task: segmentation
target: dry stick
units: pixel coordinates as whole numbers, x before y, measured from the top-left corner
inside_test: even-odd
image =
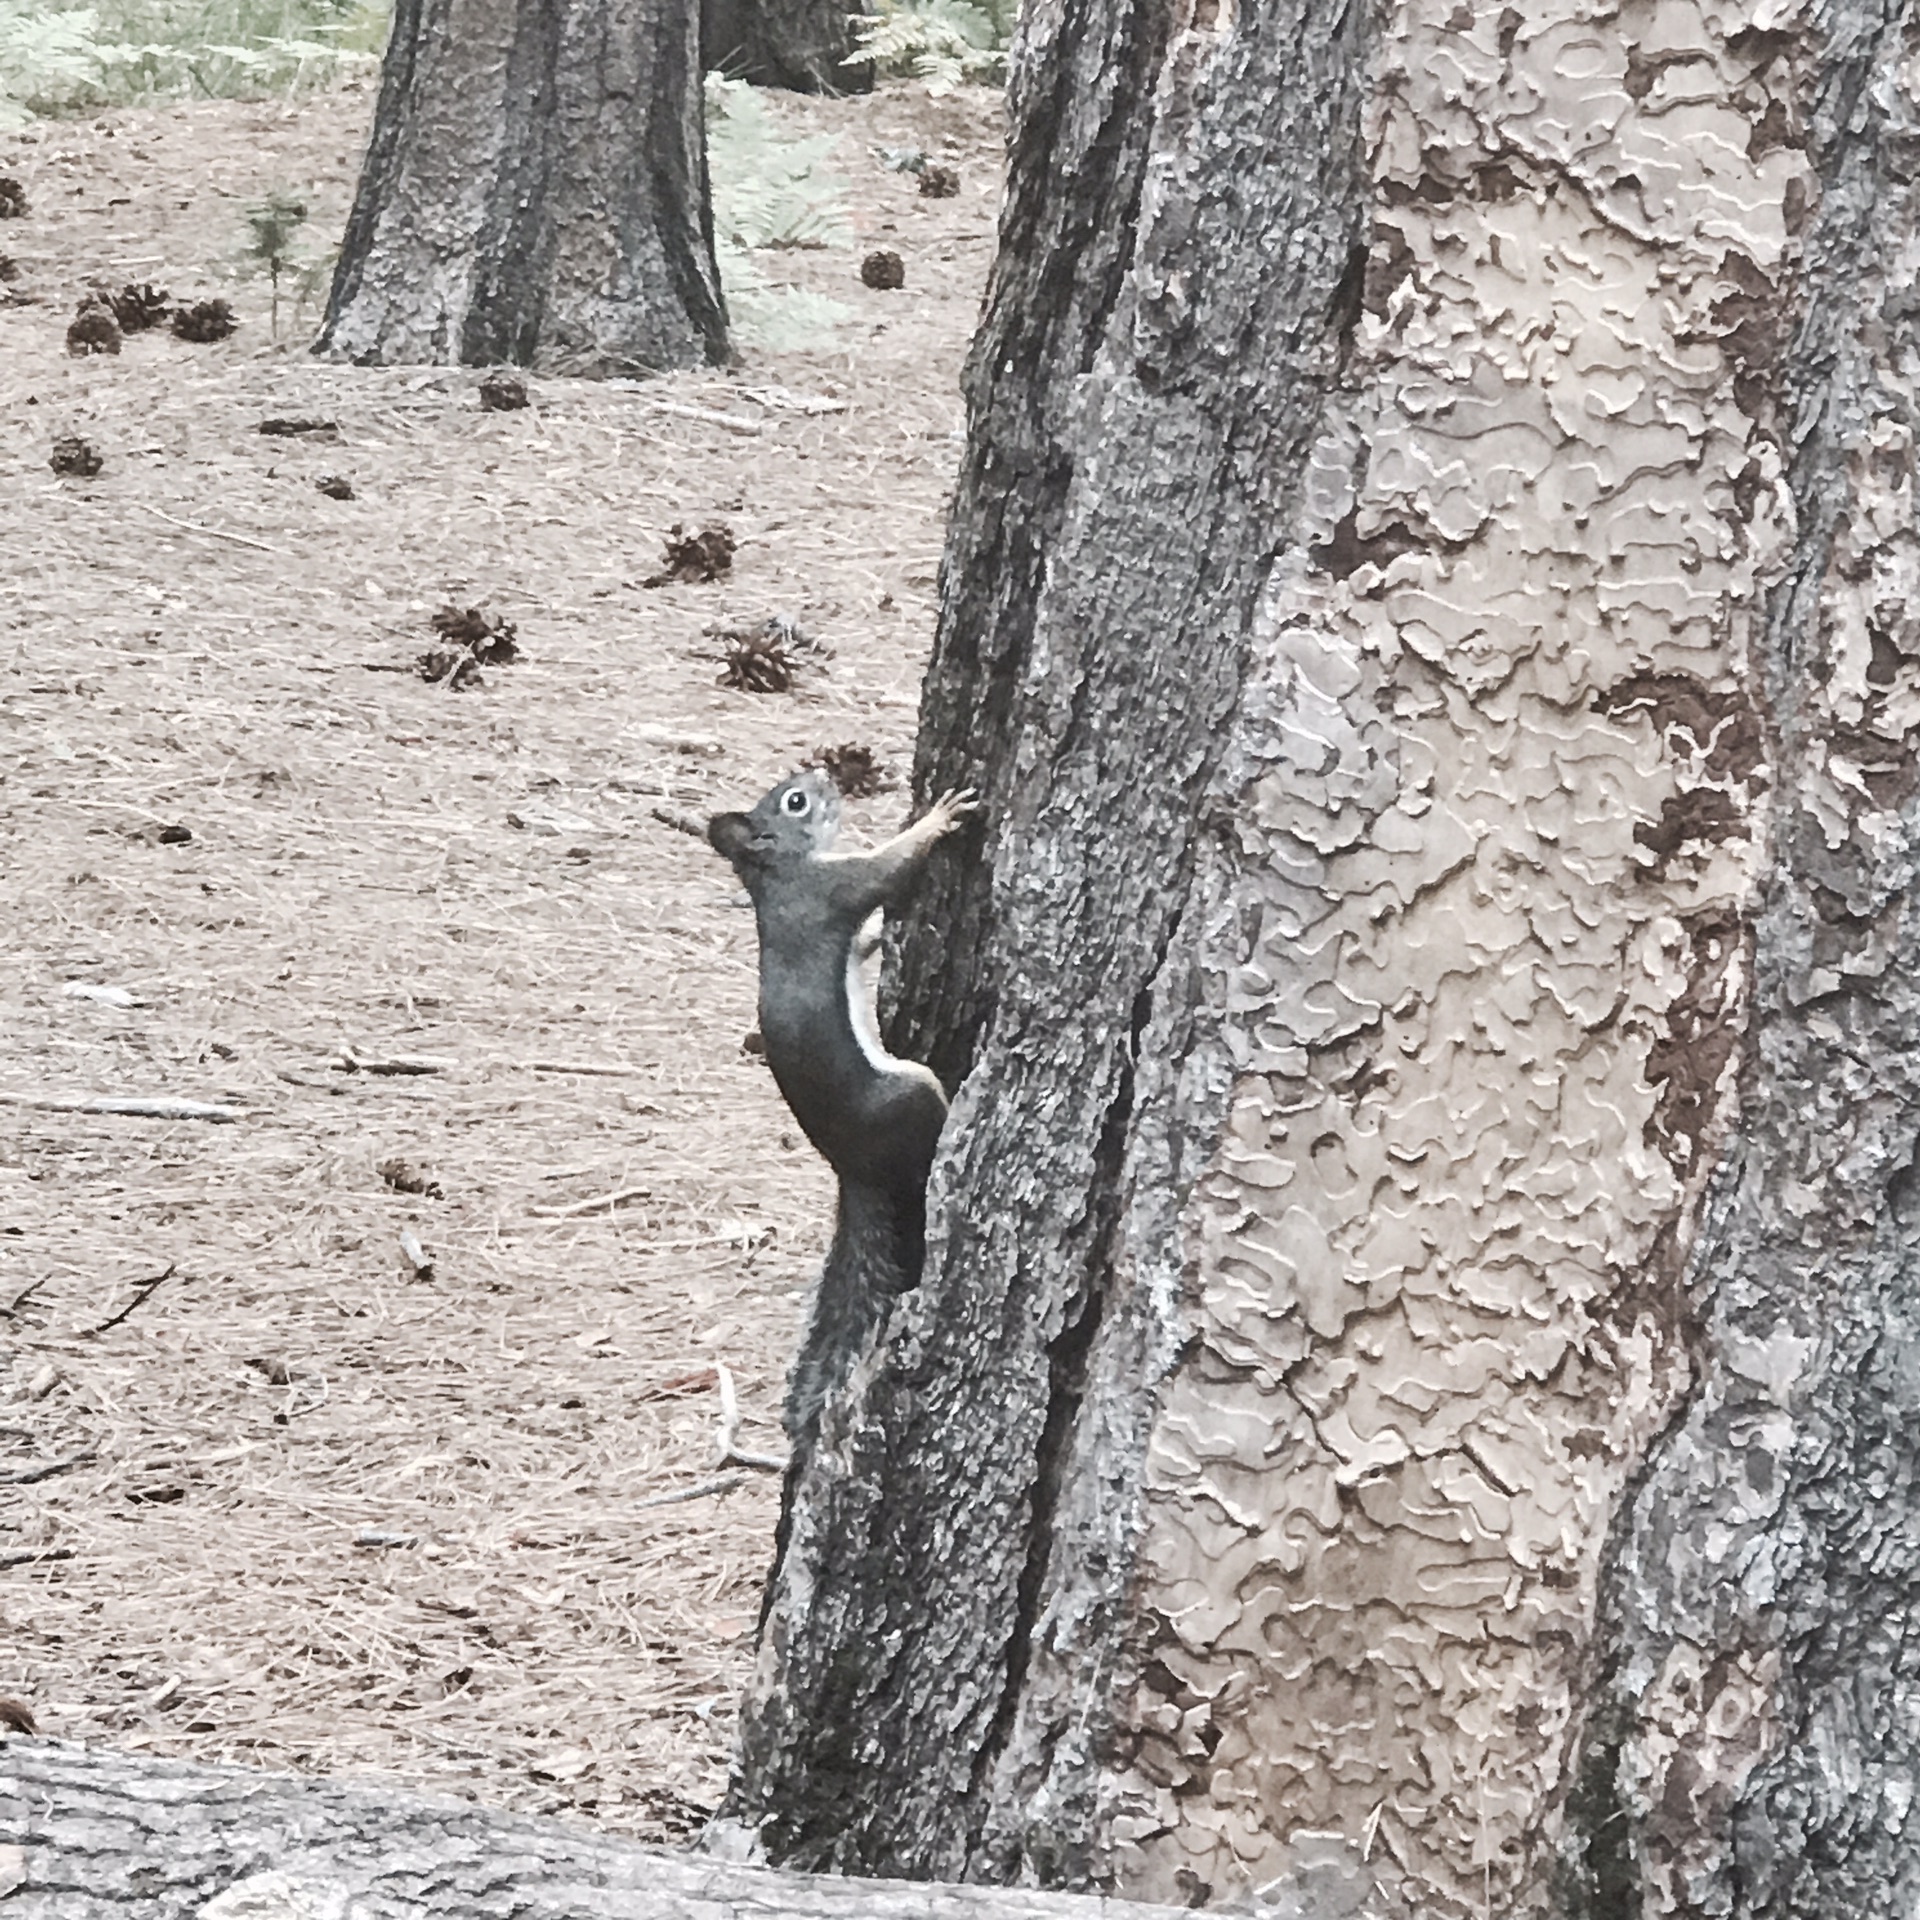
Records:
[[[715,1371],[721,1402],[721,1417],[716,1438],[716,1465],[723,1467],[733,1465],[769,1472],[784,1472],[788,1463],[784,1458],[742,1451],[735,1443],[741,1417],[731,1371],[724,1361],[716,1360]]]
[[[94,1461],[98,1457],[96,1449],[88,1448],[69,1456],[0,1474],[0,1485],[27,1485],[44,1481],[80,1465]]]
[[[49,1561],[65,1561],[75,1557],[74,1549],[67,1548],[51,1548],[36,1550],[23,1550],[0,1553],[0,1570],[10,1569],[18,1566]]]
[[[616,1063],[582,1062],[568,1062],[545,1060],[533,1060],[522,1063],[522,1069],[528,1071],[591,1076],[618,1077],[652,1071],[648,1066]]]
[[[223,1123],[236,1122],[246,1117],[245,1109],[201,1102],[155,1098],[132,1098],[36,1095],[0,1092],[0,1103],[43,1111],[83,1114],[118,1115],[169,1120],[200,1120]]]
[[[611,1211],[632,1201],[651,1198],[651,1188],[636,1186],[557,1207],[531,1206],[528,1210],[533,1217],[551,1220],[561,1220],[599,1211]]]
[[[304,1078],[284,1068],[274,1066],[269,1069],[276,1079],[301,1089],[320,1091],[330,1094],[338,1094],[346,1091],[343,1087],[330,1083],[319,1082]]]
[[[341,1050],[334,1063],[336,1067],[347,1071],[392,1076],[411,1076],[436,1074],[454,1070],[459,1062],[450,1059],[433,1056],[403,1055],[375,1058],[364,1056],[349,1047]]]
[[[141,503],[146,510],[172,525],[204,536],[227,540],[258,551],[284,558],[294,557],[288,552],[246,535],[177,518],[148,503]]]
[[[708,839],[706,824],[693,816],[674,810],[657,806],[650,809],[652,817],[664,824],[704,842]]]
[[[12,1295],[4,1304],[0,1304],[0,1314],[10,1318],[26,1303],[28,1299],[46,1283],[46,1276],[29,1281]]]
[[[635,1503],[636,1509],[656,1508],[689,1501],[707,1496],[729,1493],[744,1484],[745,1475],[732,1472],[678,1491],[651,1496]]]
[[[86,1337],[97,1336],[119,1325],[143,1304],[168,1279],[177,1271],[177,1263],[172,1263],[167,1269],[145,1281],[136,1282],[133,1297],[125,1307],[106,1320],[91,1328],[81,1330]]]
[[[744,435],[758,436],[763,429],[760,422],[740,416],[700,407],[663,400],[650,402],[645,411],[720,426]]]

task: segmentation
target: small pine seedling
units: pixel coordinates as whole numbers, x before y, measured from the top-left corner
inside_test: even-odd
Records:
[[[251,235],[246,257],[270,278],[271,329],[276,340],[278,333],[278,309],[282,276],[295,265],[293,253],[293,239],[308,217],[305,204],[277,191],[246,210],[245,216]]]

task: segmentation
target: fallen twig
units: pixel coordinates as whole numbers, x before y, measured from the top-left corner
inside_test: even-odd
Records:
[[[429,1280],[433,1278],[434,1264],[432,1257],[411,1229],[403,1229],[399,1237],[400,1250],[411,1268],[416,1279]]]
[[[637,1509],[655,1508],[733,1491],[744,1483],[745,1476],[739,1473],[723,1475],[678,1491],[651,1496],[634,1503]]]
[[[648,1067],[636,1064],[535,1060],[524,1063],[525,1070],[539,1072],[592,1076],[616,1077],[651,1071]]]
[[[134,1097],[55,1096],[0,1092],[0,1103],[43,1111],[85,1114],[114,1115],[172,1120],[200,1120],[222,1123],[234,1123],[246,1117],[245,1109],[219,1104],[173,1099]]]
[[[812,416],[847,412],[847,402],[830,396],[799,392],[782,386],[765,386],[740,389],[742,397],[774,410],[795,411]]]
[[[714,410],[666,400],[654,400],[647,405],[646,411],[723,427],[746,436],[758,436],[762,430],[760,422],[740,416]]]
[[[35,1550],[19,1550],[0,1553],[0,1570],[10,1569],[19,1566],[44,1562],[69,1560],[75,1557],[74,1549],[67,1548],[48,1548]]]
[[[741,1418],[731,1370],[724,1362],[716,1361],[714,1370],[721,1399],[721,1417],[716,1437],[716,1465],[723,1467],[735,1465],[759,1471],[784,1472],[787,1464],[786,1458],[744,1451],[737,1446],[736,1439]]]
[[[226,540],[265,553],[285,558],[293,557],[287,551],[246,535],[177,518],[148,503],[141,503],[149,513],[176,527],[205,536]]]
[[[707,838],[707,827],[705,822],[692,815],[668,808],[656,806],[650,809],[652,816],[663,824],[705,842]]]
[[[651,1198],[651,1188],[636,1186],[557,1207],[532,1206],[528,1210],[533,1217],[554,1220],[564,1219],[599,1211],[611,1211],[636,1200]]]
[[[343,1049],[331,1064],[338,1070],[389,1076],[415,1076],[436,1074],[451,1071],[458,1065],[457,1061],[441,1057],[417,1055],[396,1055],[376,1058],[362,1055],[351,1047]]]
[[[310,1080],[278,1066],[272,1066],[270,1070],[275,1078],[289,1085],[306,1090],[320,1091],[332,1095],[340,1094],[345,1090],[336,1084]]]
[[[98,1325],[81,1331],[87,1336],[96,1336],[119,1325],[150,1298],[157,1289],[177,1271],[177,1262],[160,1273],[144,1281],[135,1283],[133,1296],[125,1307]]]
[[[697,1391],[704,1391],[714,1385],[716,1379],[714,1367],[706,1366],[669,1378],[642,1392],[638,1397],[643,1401],[655,1401]]]
[[[80,1465],[92,1462],[98,1458],[96,1449],[88,1448],[69,1456],[38,1463],[33,1466],[0,1473],[0,1485],[30,1485],[47,1480]]]
[[[46,1277],[42,1276],[27,1282],[16,1291],[12,1295],[4,1304],[0,1304],[0,1316],[12,1317],[28,1299],[46,1283]]]

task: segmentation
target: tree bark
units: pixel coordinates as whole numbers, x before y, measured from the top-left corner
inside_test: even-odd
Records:
[[[546,1821],[365,1788],[17,1739],[0,1747],[0,1894],[11,1920],[85,1920],[130,1913],[147,1920],[468,1920],[511,1915],[516,1920],[710,1920],[719,1913],[747,1920],[1165,1920],[1167,1910],[1055,1895],[982,1895],[978,1890],[831,1881],[682,1855]]]
[[[849,5],[847,0],[702,0],[702,59],[705,67],[753,84],[806,93],[845,95],[869,92],[873,83],[870,63],[847,64],[855,49],[854,18],[869,9]]]
[[[1704,0],[1575,19],[1562,9],[1230,7],[1057,0],[1029,9],[1015,57],[1009,197],[980,344],[915,783],[987,793],[984,839],[933,883],[897,953],[891,1045],[934,1062],[957,1096],[930,1192],[925,1269],[889,1308],[792,1480],[729,1813],[776,1859],[855,1870],[1098,1887],[1201,1904],[1269,1887],[1278,1911],[1401,1916],[1905,1913],[1918,1890],[1916,1406],[1920,973],[1906,909],[1920,809],[1920,546],[1913,531],[1915,26],[1911,8],[1829,0],[1752,20]]]
[[[1568,1909],[1578,1914],[1894,1915],[1920,1905],[1920,1293],[1920,1213],[1913,1166],[1920,1125],[1920,929],[1913,912],[1919,867],[1920,536],[1915,533],[1914,434],[1920,399],[1917,305],[1920,21],[1911,7],[1830,0],[1796,22],[1774,55],[1794,68],[1811,221],[1790,273],[1755,286],[1736,328],[1784,351],[1753,369],[1757,405],[1786,444],[1793,539],[1764,611],[1751,684],[1768,722],[1772,851],[1751,924],[1753,1001],[1740,1076],[1740,1128],[1720,1166],[1684,1285],[1693,1374],[1614,1531],[1605,1585],[1599,1681],[1568,1838]]]
[[[635,374],[726,359],[726,314],[713,255],[696,16],[692,0],[397,0],[373,131],[315,352],[360,364],[514,364],[562,374]]]
[[[1122,1581],[1148,1403],[1140,1386],[1165,1363],[1164,1272],[1133,1272],[1128,1240],[1170,1230],[1190,1146],[1171,1131],[1133,1137],[1142,1076],[1160,1103],[1218,1098],[1226,1056],[1194,1031],[1186,913],[1206,797],[1245,670],[1248,627],[1358,310],[1365,205],[1360,124],[1366,41],[1363,12],[1290,0],[1236,33],[1220,11],[1176,31],[1154,0],[1031,7],[1013,61],[1009,195],[987,315],[967,373],[974,432],[946,560],[946,608],[927,686],[917,784],[975,785],[988,799],[994,837],[916,917],[938,933],[909,954],[907,1008],[893,1039],[962,1083],[932,1187],[926,1268],[792,1476],[729,1819],[752,1828],[774,1859],[846,1871],[1084,1880],[1100,1843],[1092,1776],[1034,1781],[1022,1706],[1055,1652],[1041,1623],[1068,1554],[1102,1563],[1101,1587]],[[1172,1160],[1137,1188],[1148,1221],[1132,1221],[1126,1164],[1135,1152]],[[1089,1613],[1118,1626],[1114,1592],[1086,1590]]]

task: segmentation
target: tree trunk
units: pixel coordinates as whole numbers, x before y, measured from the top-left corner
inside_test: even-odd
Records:
[[[1793,78],[1788,208],[1815,209],[1785,272],[1767,268],[1719,317],[1731,351],[1748,355],[1754,411],[1785,443],[1784,560],[1759,608],[1745,684],[1766,720],[1772,815],[1750,920],[1752,999],[1739,1075],[1739,1126],[1716,1171],[1678,1306],[1696,1361],[1684,1395],[1639,1474],[1609,1545],[1596,1686],[1567,1851],[1576,1914],[1896,1915],[1920,1905],[1920,1287],[1920,1198],[1913,1167],[1920,1122],[1920,705],[1920,539],[1915,522],[1920,115],[1920,20],[1911,7],[1829,1],[1768,52]]]
[[[561,374],[635,374],[726,359],[726,319],[713,252],[694,0],[398,0],[371,137],[316,352],[361,364],[518,364]]]
[[[1029,10],[1015,57],[1010,194],[981,342],[915,783],[988,794],[986,844],[931,887],[900,950],[893,1041],[956,1085],[919,1281],[895,1300],[793,1479],[729,1812],[777,1859],[863,1871],[1091,1886],[1200,1904],[1273,1884],[1277,1910],[1378,1916],[1906,1913],[1917,1895],[1920,1318],[1905,1280],[1919,1238],[1920,976],[1905,912],[1920,806],[1920,624],[1913,506],[1915,21],[1846,0],[1778,12],[1764,32],[1701,1],[1618,11],[1188,7],[1057,0]]]
[[[754,84],[801,92],[840,95],[864,93],[872,88],[872,69],[869,63],[846,64],[856,48],[852,20],[869,9],[850,5],[848,0],[702,0],[702,56],[705,67]]]
[[[132,1912],[147,1920],[463,1920],[510,1915],[516,1920],[711,1920],[719,1914],[781,1920],[1171,1920],[1167,1909],[1112,1906],[1063,1895],[981,1896],[977,1891],[824,1880],[687,1856],[544,1820],[365,1788],[17,1739],[0,1746],[0,1895],[10,1920],[86,1920]]]

